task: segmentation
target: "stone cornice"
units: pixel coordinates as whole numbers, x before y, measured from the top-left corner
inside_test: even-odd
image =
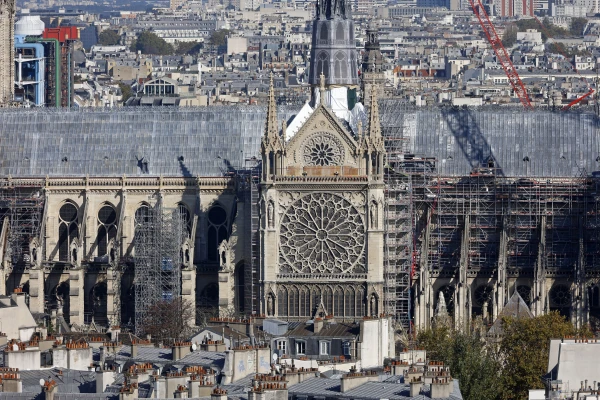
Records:
[[[199,188],[201,190],[209,189],[220,190],[231,188],[235,185],[235,180],[231,177],[163,177],[152,176],[142,177],[138,176],[132,177],[56,177],[34,178],[21,178],[15,179],[9,176],[5,178],[0,178],[0,188],[15,187],[44,187],[47,191],[58,192],[65,190],[71,192],[75,189],[84,190],[82,189],[101,190],[113,190],[117,188],[128,190],[161,190],[168,187],[172,190],[186,190]]]

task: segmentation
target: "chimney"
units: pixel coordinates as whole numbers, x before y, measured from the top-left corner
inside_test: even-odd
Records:
[[[52,379],[48,381],[45,381],[43,388],[43,389],[45,396],[45,400],[54,400],[55,396],[57,393],[57,382]]]
[[[175,361],[180,360],[186,356],[190,353],[191,353],[191,349],[192,343],[190,342],[175,342],[172,348],[172,360]]]
[[[410,382],[410,397],[417,397],[420,393],[422,384],[421,381],[415,379]]]
[[[227,400],[227,390],[222,389],[217,387],[218,388],[214,388],[210,396],[210,399],[213,400]]]
[[[323,322],[322,318],[315,318],[314,321],[313,325],[313,329],[314,333],[318,333],[322,330],[323,326]]]

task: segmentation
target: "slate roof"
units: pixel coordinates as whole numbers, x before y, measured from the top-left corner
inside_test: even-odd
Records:
[[[221,352],[195,351],[190,353],[180,360],[172,361],[172,350],[169,348],[157,348],[153,346],[142,346],[138,347],[138,355],[134,358],[131,357],[131,346],[122,346],[118,352],[116,359],[119,361],[134,361],[139,363],[146,362],[165,365],[169,364],[193,366],[197,365],[205,367],[211,367],[219,370],[223,368],[225,360],[225,353]],[[111,358],[108,354],[107,359]]]
[[[378,382],[368,382],[344,393],[340,393],[341,383],[340,379],[317,378],[315,377],[306,380],[289,388],[289,393],[298,396],[314,396],[326,398],[346,398],[358,400],[380,399],[399,400],[422,400],[431,399],[430,394],[430,385],[424,385],[420,395],[413,397],[410,396],[410,388],[408,384],[404,384],[402,378],[396,377]],[[453,391],[448,398],[450,400],[462,400],[462,396],[460,392],[458,381],[454,379],[453,384],[454,386]]]
[[[288,331],[284,336],[293,337],[356,337],[360,332],[360,328],[358,324],[336,323],[330,324],[325,321],[323,327],[319,332],[315,333],[313,329],[313,324],[298,324],[295,328]]]
[[[145,174],[138,161],[143,157],[148,162],[148,174],[154,176],[222,176],[228,169],[243,167],[246,159],[259,156],[261,137],[264,131],[265,107],[236,105],[195,108],[135,108],[68,110],[38,110],[8,109],[0,110],[0,176],[115,176],[133,176]],[[411,108],[399,100],[383,100],[379,101],[383,134],[406,139],[408,152],[421,156],[438,158],[438,172],[444,176],[466,176],[476,167],[483,166],[491,156],[505,175],[512,177],[578,177],[584,169],[588,173],[600,170],[600,164],[595,160],[600,154],[599,120],[591,110],[562,112],[539,110],[528,112],[519,107],[483,107],[476,109],[437,108]],[[279,107],[278,120],[286,119],[289,124],[299,108]]]

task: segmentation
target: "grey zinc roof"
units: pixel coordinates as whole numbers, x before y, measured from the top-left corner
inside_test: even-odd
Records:
[[[147,161],[150,175],[179,176],[185,175],[220,176],[230,165],[238,168],[244,166],[244,159],[259,155],[260,142],[265,120],[265,109],[260,107],[211,107],[207,108],[136,108],[112,110],[96,110],[47,112],[0,112],[0,134],[3,138],[0,144],[0,176],[50,176],[87,175],[106,176],[143,175],[139,164],[142,157]],[[288,118],[292,115],[282,110],[280,118]]]
[[[600,169],[600,164],[596,159],[600,154],[599,119],[591,112],[556,112],[540,110],[528,113],[519,108],[492,108],[464,109],[434,108],[415,111],[411,109],[401,113],[399,102],[394,101],[381,101],[382,129],[385,134],[394,134],[406,139],[409,152],[419,156],[437,157],[438,161],[438,172],[444,176],[468,176],[473,168],[484,166],[489,158],[493,158],[505,177],[579,177],[583,168],[588,173]]]
[[[341,383],[340,379],[312,378],[304,381],[289,388],[289,393],[295,395],[313,396],[327,398],[346,398],[358,400],[382,399],[397,400],[423,400],[430,399],[430,385],[423,385],[421,392],[418,396],[410,397],[410,385],[390,380],[375,382],[368,382],[344,393],[340,393]],[[462,400],[462,396],[460,392],[458,381],[454,379],[452,392],[448,399],[451,400]]]
[[[180,360],[172,361],[172,350],[169,348],[157,348],[153,346],[140,346],[136,357],[131,359],[131,346],[122,346],[117,355],[117,360],[132,360],[138,362],[147,362],[159,364],[198,365],[205,367],[222,368],[224,364],[225,357],[225,353],[221,352],[195,351],[190,353]]]
[[[109,110],[96,109],[77,111],[18,110],[8,109],[0,111],[0,176],[124,176],[143,175],[141,160],[147,161],[149,174],[155,176],[220,176],[230,167],[243,167],[245,158],[258,157],[265,119],[265,108],[252,106],[220,106],[200,108],[124,108]],[[407,151],[420,156],[437,157],[440,175],[451,176],[467,176],[474,167],[482,166],[492,156],[506,177],[578,177],[582,169],[589,173],[600,169],[596,159],[600,154],[599,120],[592,112],[554,112],[542,110],[524,112],[520,107],[506,108],[452,109],[448,108],[407,108],[397,100],[380,100],[383,134],[405,138]],[[298,109],[280,108],[278,112],[280,121],[285,118],[288,122]]]

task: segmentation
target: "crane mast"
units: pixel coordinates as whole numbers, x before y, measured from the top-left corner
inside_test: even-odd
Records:
[[[468,0],[471,6],[478,19],[480,24],[506,75],[515,93],[518,97],[523,106],[527,109],[533,109],[533,108],[525,87],[520,78],[512,62],[508,53],[504,47],[481,1],[482,0]]]

